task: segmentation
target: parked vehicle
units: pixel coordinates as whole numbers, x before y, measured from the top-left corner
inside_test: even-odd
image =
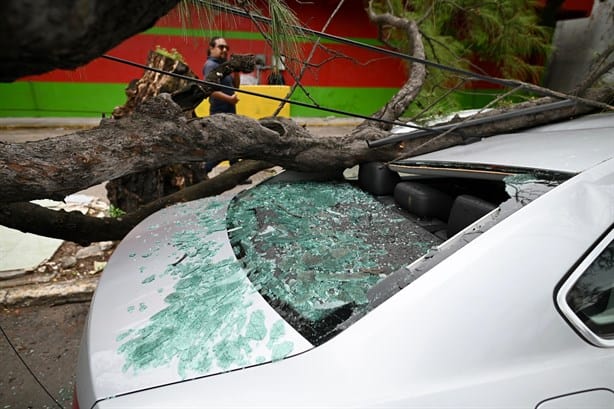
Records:
[[[208,198],[169,207],[147,218],[121,242],[107,265],[92,302],[79,357],[76,394],[80,408],[333,407],[399,407],[614,408],[614,162],[614,114],[599,114],[511,134],[501,135],[388,164],[361,164],[358,181],[321,182],[313,175],[284,172],[231,198]]]

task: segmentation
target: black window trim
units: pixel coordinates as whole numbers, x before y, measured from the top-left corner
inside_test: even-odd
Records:
[[[580,278],[609,244],[614,240],[614,228],[611,228],[586,255],[566,278],[556,294],[556,303],[559,310],[570,324],[582,337],[595,346],[610,348],[614,347],[614,339],[603,338],[588,327],[569,305],[567,301],[567,297],[572,288]]]

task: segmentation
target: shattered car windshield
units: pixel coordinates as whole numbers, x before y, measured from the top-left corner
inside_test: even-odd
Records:
[[[403,212],[391,201],[382,200],[347,182],[303,182],[264,183],[240,194],[229,205],[227,217],[227,226],[235,254],[247,269],[250,280],[279,314],[313,344],[320,344],[338,332],[340,324],[359,313],[364,314],[370,303],[369,290],[396,272],[402,272],[411,263],[437,248],[446,240],[429,231]]]

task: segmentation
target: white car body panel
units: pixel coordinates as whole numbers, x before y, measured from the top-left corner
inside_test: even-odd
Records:
[[[533,407],[547,399],[572,392],[599,388],[614,389],[614,357],[611,349],[593,347],[568,325],[555,308],[552,290],[561,279],[561,272],[570,270],[575,263],[614,222],[614,161],[609,161],[560,186],[483,234],[334,338],[311,351],[272,364],[148,391],[145,396],[135,394],[101,402],[99,408],[146,407],[151,404],[172,408],[221,407],[497,407]],[[518,301],[523,303],[531,308],[517,308]],[[609,383],[594,382],[600,379],[610,379]],[[484,288],[497,289],[485,294]]]
[[[525,132],[498,135],[486,138],[477,143],[456,146],[446,149],[412,157],[410,161],[423,162],[453,162],[510,166],[533,169],[543,169],[563,172],[576,173],[612,157],[614,150],[614,124],[607,116],[594,115],[559,124],[548,125],[531,129]],[[604,128],[612,130],[604,133]],[[599,132],[594,131],[598,128]]]
[[[218,340],[203,336],[209,316],[204,314],[193,322],[203,322],[203,329],[174,327],[185,331],[184,344],[160,359],[164,360],[143,368],[129,361],[134,354],[123,353],[120,349],[130,338],[145,337],[137,331],[149,325],[154,316],[160,317],[169,307],[166,297],[176,290],[179,279],[166,270],[168,266],[185,264],[186,254],[173,245],[173,237],[184,229],[205,230],[205,226],[198,226],[192,220],[194,214],[205,210],[210,220],[222,220],[222,225],[214,227],[214,232],[202,232],[202,239],[222,245],[208,261],[211,265],[229,259],[236,260],[228,239],[224,224],[227,199],[203,199],[163,210],[146,219],[129,234],[115,251],[102,276],[92,304],[82,345],[80,360],[88,365],[78,368],[78,377],[93,380],[88,394],[81,392],[80,399],[85,402],[101,396],[106,397],[193,377],[204,376],[269,361],[275,359],[273,350],[267,346],[266,339],[249,343],[251,353],[239,364],[235,362],[221,367],[214,361],[205,371],[190,366],[190,362],[181,362],[182,352],[192,347],[205,350],[213,348]],[[253,287],[244,270],[237,266],[237,274],[242,286],[241,303],[246,307],[242,313],[248,316],[257,311],[263,313],[265,327],[270,328],[277,322],[283,322],[284,341],[292,344],[291,354],[297,354],[312,346],[278,315]],[[185,304],[186,310],[178,313],[188,315],[197,309]],[[146,348],[147,339],[140,343],[137,348]],[[170,341],[172,336],[162,339]]]
[[[330,340],[315,348],[290,328],[286,334],[296,347],[288,357],[265,365],[246,364],[244,369],[190,374],[190,380],[182,382],[174,362],[134,376],[121,370],[117,338],[122,329],[141,325],[165,304],[155,286],[150,293],[141,291],[142,283],[113,272],[114,281],[104,276],[93,303],[115,299],[113,331],[109,331],[102,307],[90,317],[80,360],[78,379],[95,379],[91,389],[79,383],[79,399],[83,409],[97,400],[95,408],[147,408],[264,407],[271,408],[310,407],[517,408],[563,408],[567,403],[605,407],[614,399],[614,349],[595,347],[574,330],[557,309],[554,294],[562,279],[614,224],[614,153],[613,137],[590,137],[591,148],[586,150],[592,121],[601,121],[600,116],[534,130],[525,134],[499,135],[472,145],[455,147],[411,159],[418,161],[486,163],[580,173],[509,216],[444,260]],[[141,322],[125,312],[127,306],[142,302],[148,305]],[[141,249],[118,248],[117,258],[123,262],[131,252],[146,254],[152,243],[143,242]],[[266,311],[268,323],[278,318],[277,313],[261,304],[257,293],[252,294],[251,302]],[[157,216],[130,233],[130,237],[146,232],[146,225],[165,219]],[[176,262],[177,257],[171,248],[160,250],[159,256]],[[224,231],[218,231],[211,238],[227,243]],[[580,146],[589,153],[581,158],[577,154]],[[575,128],[575,138],[565,130]],[[114,269],[113,258],[106,269]],[[229,247],[223,257],[233,254]],[[133,289],[139,288],[138,299]]]
[[[460,119],[468,119],[480,113],[484,113],[493,110],[489,108],[484,108],[482,109],[470,109],[458,111],[444,116],[440,116],[427,120],[424,124],[428,127],[433,127],[439,124],[445,124],[451,121],[455,118]],[[400,126],[396,125],[389,131],[393,134],[400,134],[414,132],[421,129],[421,125],[414,122],[407,122],[407,126]]]

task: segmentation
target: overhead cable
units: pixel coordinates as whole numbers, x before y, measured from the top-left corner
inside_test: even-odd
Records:
[[[494,122],[543,112],[563,108],[574,106],[576,102],[572,100],[564,100],[516,110],[499,114],[473,119],[467,119],[460,123],[453,123],[439,126],[435,126],[427,130],[412,131],[405,133],[397,133],[381,139],[373,141],[367,141],[368,145],[373,148],[404,141],[416,139],[435,134],[442,133],[449,130],[455,130],[473,126],[481,125]]]
[[[300,26],[291,25],[288,27],[296,32],[328,39],[340,43],[362,48],[414,62],[451,72],[474,79],[480,80],[508,87],[515,87],[527,85],[521,81],[504,79],[477,73],[449,66],[424,59],[419,58],[393,50],[386,49],[346,38]],[[205,0],[197,0],[200,2],[212,8],[229,14],[251,18],[259,22],[271,25],[271,18],[252,13],[217,2]],[[554,96],[548,90],[544,90],[531,88],[532,91],[547,96]]]
[[[399,126],[410,127],[421,130],[430,130],[431,128],[421,126],[413,124],[408,124],[398,121],[391,121],[351,112],[306,103],[285,98],[277,97],[273,96],[224,85],[163,70],[110,55],[105,54],[100,57],[113,61],[132,66],[182,79],[187,81],[229,90],[245,94],[287,103],[308,108],[324,111],[357,118]]]

